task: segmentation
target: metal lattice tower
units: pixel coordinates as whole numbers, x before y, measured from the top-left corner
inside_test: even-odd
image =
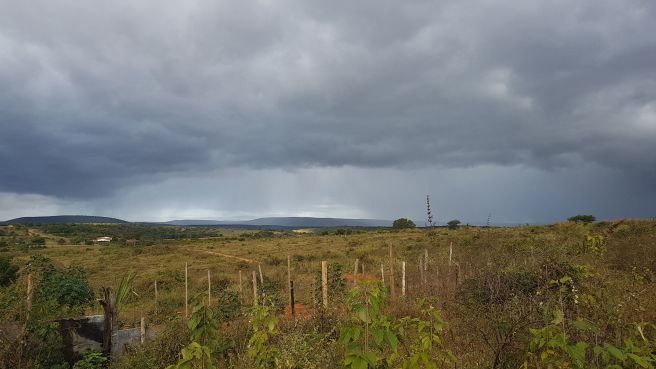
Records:
[[[427,200],[427,219],[428,223],[427,225],[432,228],[434,225],[433,220],[433,216],[431,210],[429,195],[426,196]]]

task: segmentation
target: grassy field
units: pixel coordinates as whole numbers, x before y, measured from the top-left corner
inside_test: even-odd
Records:
[[[244,309],[253,304],[251,275],[261,269],[279,315],[286,304],[287,257],[291,257],[291,274],[295,284],[296,300],[312,311],[319,311],[315,290],[322,260],[341,267],[345,273],[352,273],[357,258],[359,265],[358,273],[364,272],[371,279],[380,279],[383,264],[387,288],[390,283],[390,260],[394,270],[395,294],[387,309],[393,317],[417,313],[416,300],[427,298],[440,310],[448,325],[443,337],[444,344],[459,360],[456,366],[465,368],[516,367],[524,360],[530,339],[529,328],[544,325],[544,306],[558,300],[557,291],[551,286],[567,276],[568,302],[560,300],[561,308],[572,322],[577,318],[592,322],[601,329],[596,339],[617,342],[633,323],[656,323],[656,222],[634,220],[583,225],[574,223],[508,228],[461,227],[455,231],[437,227],[432,233],[422,229],[395,231],[387,229],[355,230],[306,230],[302,232],[245,231],[210,228],[174,229],[175,239],[159,237],[155,231],[135,244],[126,245],[125,240],[139,236],[139,227],[102,225],[81,227],[70,234],[62,234],[62,230],[45,227],[1,227],[3,244],[0,256],[9,256],[14,264],[24,266],[33,255],[45,256],[61,267],[76,266],[86,270],[90,285],[97,291],[102,287],[115,287],[124,276],[135,272],[133,291],[119,318],[123,326],[135,326],[142,315],[151,323],[164,327],[184,316],[184,269],[188,263],[190,295],[206,293],[208,269],[214,285],[214,305],[219,304],[220,289],[241,292],[240,301]],[[338,317],[345,315],[345,296],[331,296],[330,312]],[[71,244],[82,239],[107,235],[116,237],[109,245]],[[13,246],[34,238],[45,238],[45,248],[27,249]],[[407,294],[401,297],[401,262],[406,262]],[[90,304],[86,309],[87,314],[98,314],[102,309]],[[222,366],[237,367],[247,362],[225,361]],[[159,300],[155,301],[155,280],[158,284]],[[167,228],[160,232],[168,237],[173,233]],[[15,284],[26,283],[23,274]],[[239,289],[239,271],[244,279]]]

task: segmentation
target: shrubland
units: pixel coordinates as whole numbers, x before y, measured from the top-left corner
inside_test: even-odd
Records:
[[[59,318],[101,312],[94,300],[102,287],[114,286],[124,277],[134,272],[133,288],[118,316],[122,327],[136,326],[143,315],[157,333],[156,339],[134,347],[120,359],[106,362],[96,356],[87,358],[76,367],[148,368],[652,368],[656,365],[656,221],[631,220],[615,222],[578,222],[511,228],[468,227],[400,230],[380,229],[318,230],[312,233],[230,230],[197,228],[191,233],[173,229],[159,237],[150,230],[150,244],[78,245],[75,237],[89,238],[115,232],[129,238],[143,229],[129,230],[129,225],[75,227],[70,231],[61,227],[1,227],[0,275],[9,275],[0,290],[0,344],[0,368],[64,368],[54,322]],[[295,288],[296,316],[292,317],[288,306],[287,275],[288,256]],[[322,306],[321,263],[328,260],[328,307]],[[185,263],[189,266],[189,316],[184,315]],[[25,309],[28,274],[35,284],[31,311]],[[22,248],[23,239],[44,238],[44,248]],[[207,300],[207,270],[212,276],[211,304]],[[252,289],[253,274],[259,287],[255,302]],[[405,296],[401,280],[404,261],[406,278]]]

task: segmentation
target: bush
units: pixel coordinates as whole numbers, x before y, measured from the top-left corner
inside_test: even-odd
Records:
[[[71,267],[62,270],[50,265],[44,272],[38,286],[36,293],[36,297],[37,301],[45,301],[50,299],[54,299],[61,305],[65,305],[69,307],[74,307],[88,304],[93,300],[94,294],[88,282],[85,271],[81,268]]]
[[[45,238],[41,237],[31,238],[30,243],[32,245],[45,246],[46,242]]]
[[[484,274],[476,278],[472,278],[465,281],[460,290],[460,297],[464,302],[487,306],[494,304],[502,304],[511,299],[517,296],[530,296],[534,295],[540,284],[540,276],[538,272],[520,271],[511,271],[493,272]]]
[[[80,360],[74,364],[73,369],[101,369],[105,367],[108,360],[103,354],[96,352],[92,352],[87,354]]]
[[[18,267],[12,264],[9,258],[5,257],[0,257],[0,286],[6,286],[12,283],[16,280],[16,276],[18,269]]]

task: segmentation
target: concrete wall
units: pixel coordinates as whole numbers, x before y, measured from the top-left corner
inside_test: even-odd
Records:
[[[88,352],[102,352],[102,344],[104,329],[104,315],[96,315],[77,318],[63,319],[59,321],[60,325],[60,332],[62,336],[64,344],[64,353],[67,360],[72,363],[76,361]],[[126,352],[126,348],[140,345],[140,328],[132,328],[117,331],[112,334],[112,357],[118,357]],[[146,332],[146,339],[150,339],[154,338],[154,333],[147,329]]]

